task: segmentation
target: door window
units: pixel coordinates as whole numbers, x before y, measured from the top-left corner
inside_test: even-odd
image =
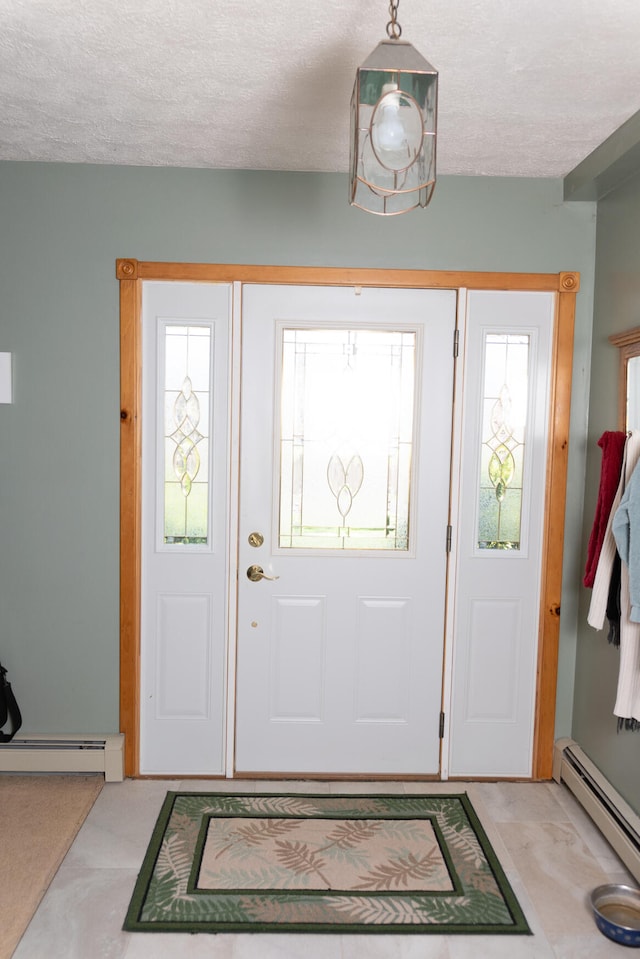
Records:
[[[280,328],[281,362],[279,541],[280,548],[317,548],[339,550],[408,550],[410,533],[410,500],[414,442],[417,332],[367,329],[295,328]]]
[[[484,337],[484,370],[482,395],[483,413],[479,493],[478,548],[520,550],[527,407],[529,380],[528,368],[531,337],[527,334],[501,333],[486,333]]]
[[[164,468],[159,472],[165,481],[159,484],[159,492],[163,499],[163,543],[168,545],[205,546],[209,544],[209,449],[211,389],[212,329],[208,326],[187,326],[165,325],[160,349],[164,354],[164,383],[162,389],[164,397],[164,419],[163,444],[159,444],[164,456]]]

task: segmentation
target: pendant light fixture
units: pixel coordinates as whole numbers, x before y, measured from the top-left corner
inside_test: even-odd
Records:
[[[351,103],[350,204],[366,211],[382,215],[396,215],[420,207],[426,207],[432,196],[436,180],[437,71],[409,43],[400,40],[402,30],[397,21],[398,0],[391,0],[389,10],[391,18],[386,28],[388,39],[381,41],[357,71]]]

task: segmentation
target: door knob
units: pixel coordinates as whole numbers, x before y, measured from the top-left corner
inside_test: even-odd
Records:
[[[263,568],[258,565],[251,565],[247,570],[247,577],[253,582],[257,582],[263,579],[273,581],[279,579],[279,576],[269,576],[265,574]]]

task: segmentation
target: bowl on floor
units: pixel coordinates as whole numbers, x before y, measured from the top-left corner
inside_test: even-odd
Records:
[[[590,896],[590,901],[597,927],[606,936],[619,944],[640,947],[640,890],[631,887],[623,884],[605,884],[594,889]]]

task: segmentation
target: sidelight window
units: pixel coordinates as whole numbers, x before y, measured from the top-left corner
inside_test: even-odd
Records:
[[[487,333],[484,338],[484,370],[481,450],[477,544],[480,549],[505,550],[520,550],[523,492],[523,480],[529,375],[530,336],[525,334],[505,334]]]
[[[164,480],[163,543],[169,545],[203,546],[209,544],[210,537],[209,520],[209,465],[212,332],[208,326],[186,326],[166,325],[164,329],[164,426],[163,430]]]

